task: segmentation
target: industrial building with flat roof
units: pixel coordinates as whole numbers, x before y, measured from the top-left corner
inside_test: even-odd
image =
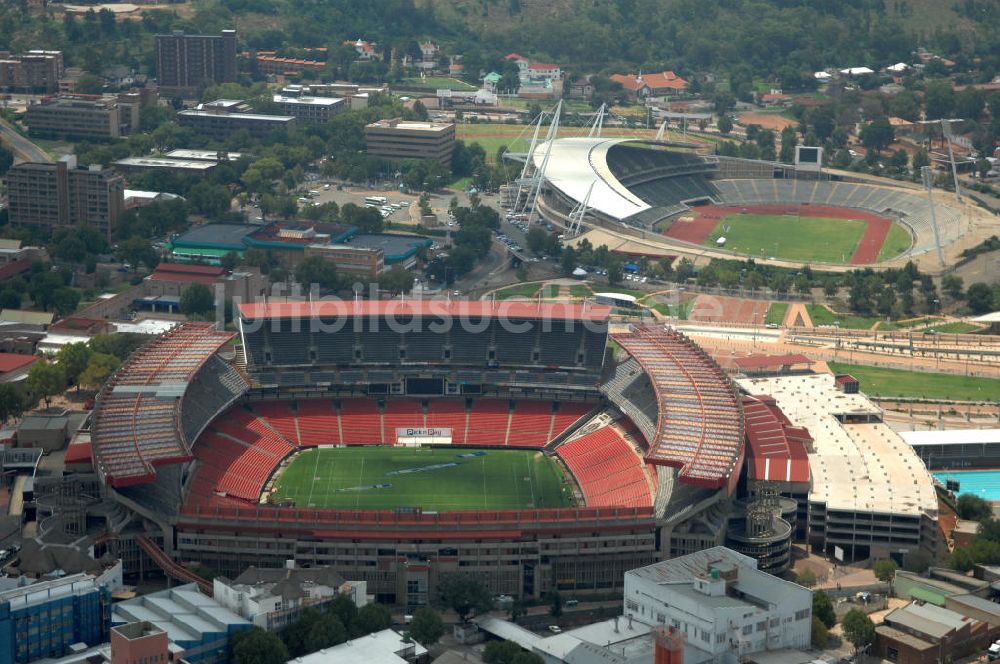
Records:
[[[295,117],[304,123],[319,124],[326,123],[336,115],[348,108],[346,99],[338,97],[298,96],[282,94],[274,94],[273,100],[279,107],[284,114]]]
[[[228,162],[237,161],[245,156],[252,156],[244,153],[231,152],[224,150],[202,150],[176,149],[162,155],[163,157],[168,158],[187,160],[218,162]]]
[[[813,547],[830,555],[838,555],[838,548],[845,560],[886,557],[922,548],[933,555],[941,544],[941,533],[937,523],[938,503],[933,481],[921,460],[896,432],[882,422],[882,411],[862,394],[848,394],[839,389],[831,374],[814,374],[737,380],[748,393],[770,395],[793,425],[807,429],[813,440],[807,444],[811,480],[808,515],[808,540]]]
[[[455,124],[445,123],[409,121],[396,118],[376,121],[366,126],[365,131],[367,150],[369,154],[390,159],[436,159],[446,166],[450,166],[455,144]]]
[[[114,162],[114,167],[118,170],[125,172],[141,172],[151,170],[189,175],[200,177],[207,177],[211,171],[217,167],[217,163],[209,161],[171,158],[167,157],[128,157]]]
[[[812,620],[812,592],[804,587],[758,570],[754,559],[720,546],[625,572],[624,589],[625,616],[651,624],[672,627],[686,637],[685,662],[725,661],[726,655],[735,654],[741,658],[752,653],[789,648],[809,648]]]
[[[254,139],[265,139],[278,132],[289,132],[296,124],[296,117],[248,113],[224,112],[213,110],[196,109],[179,111],[177,115],[179,125],[190,129],[202,135],[219,140],[224,140],[236,132],[246,130]]]
[[[14,166],[7,172],[6,183],[9,205],[9,223],[13,226],[35,226],[50,230],[62,227],[81,225],[91,227],[110,238],[124,208],[124,183],[122,178],[110,169],[95,165],[85,168],[77,168],[76,156],[68,155],[53,163],[22,163]]]
[[[118,138],[128,133],[131,123],[122,117],[124,109],[119,104],[117,98],[110,96],[73,95],[47,99],[27,107],[26,122],[29,132],[33,135],[84,138]]]

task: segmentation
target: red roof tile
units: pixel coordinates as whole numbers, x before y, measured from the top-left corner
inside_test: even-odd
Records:
[[[9,373],[20,369],[35,362],[39,359],[37,356],[12,353],[0,353],[0,373]]]
[[[624,89],[634,92],[639,90],[644,86],[655,92],[659,90],[684,90],[688,85],[686,80],[678,76],[672,71],[663,72],[637,75],[633,74],[616,74],[609,76],[611,80],[621,83]]]

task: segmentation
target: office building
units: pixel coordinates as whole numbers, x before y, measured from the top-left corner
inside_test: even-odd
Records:
[[[347,102],[344,98],[332,97],[297,96],[282,94],[275,94],[273,100],[280,108],[283,114],[297,118],[301,122],[311,124],[321,124],[327,122],[339,113],[348,108]]]
[[[285,568],[259,568],[252,566],[233,580],[222,577],[215,577],[213,596],[220,604],[259,627],[271,631],[282,629],[297,619],[304,608],[321,606],[343,595],[348,596],[359,609],[367,603],[366,591],[367,585],[364,581],[347,582],[330,567],[295,568],[288,565],[294,561],[288,561]]]
[[[344,244],[334,245],[315,244],[306,246],[303,252],[303,257],[318,256],[334,263],[338,271],[342,273],[374,280],[385,271],[385,260],[383,248],[374,247],[356,247]]]
[[[30,133],[35,136],[47,136],[65,138],[118,138],[128,134],[131,128],[138,126],[139,107],[132,104],[120,105],[115,96],[64,95],[27,106],[26,123]]]
[[[169,95],[191,96],[200,88],[210,85],[227,82],[235,82],[237,78],[236,56],[237,50],[236,30],[224,30],[218,35],[186,35],[180,30],[168,35],[156,35],[157,81],[162,93]]]
[[[806,648],[810,646],[812,608],[812,592],[806,588],[758,570],[754,559],[723,547],[715,547],[626,572],[624,582],[625,618],[672,628],[682,635],[697,655],[689,658],[685,652],[685,661],[720,661],[729,657],[742,657],[753,653],[788,648]]]
[[[14,55],[8,52],[0,52],[0,89],[15,92],[50,93],[58,91],[59,81],[64,72],[63,56],[61,51],[32,50],[26,53]]]
[[[217,167],[217,163],[203,160],[193,160],[164,157],[128,157],[114,162],[114,167],[118,170],[124,172],[142,172],[152,170],[162,172],[171,172],[184,175],[190,175],[202,178],[207,177],[211,171]]]
[[[455,143],[455,127],[453,123],[444,123],[407,121],[397,118],[373,122],[365,127],[366,145],[369,154],[390,159],[436,159],[446,166],[450,166]]]
[[[97,165],[78,169],[75,155],[67,155],[55,163],[22,163],[14,166],[7,172],[6,183],[9,205],[9,223],[13,226],[35,226],[53,230],[60,227],[82,225],[92,227],[110,238],[124,208],[124,183],[122,178],[110,169]]]
[[[166,631],[147,621],[140,621],[117,626],[111,629],[111,639],[110,646],[111,664],[157,664],[168,661],[172,658],[169,646],[169,641]]]
[[[41,582],[0,592],[0,661],[15,663],[29,662],[44,657],[61,657],[70,653],[72,644],[84,643],[90,646],[95,646],[107,640],[111,621],[111,587],[106,573],[101,576],[78,572],[59,579]],[[116,566],[120,579],[121,569],[120,564]]]
[[[232,635],[251,628],[251,624],[198,590],[197,584],[192,583],[153,593],[115,604],[111,619],[115,626],[138,622],[150,623],[151,627],[165,632],[170,640],[172,650],[192,664],[221,664],[227,661],[229,640]]]
[[[177,115],[180,126],[189,128],[202,135],[219,140],[224,140],[234,133],[245,130],[254,139],[266,139],[277,133],[287,134],[296,124],[296,117],[234,112],[201,104],[198,109],[180,111]]]

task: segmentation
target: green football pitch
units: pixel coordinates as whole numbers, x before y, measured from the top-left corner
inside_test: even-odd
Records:
[[[725,249],[758,257],[772,257],[791,260],[836,263],[849,263],[859,245],[868,224],[862,220],[779,215],[744,214],[739,213],[722,218],[704,242],[704,246],[716,246],[716,242],[721,235],[726,238]]]
[[[312,449],[303,452],[293,459],[277,479],[272,503],[291,499],[299,507],[354,509],[387,509],[419,507],[426,511],[494,509],[545,508],[572,506],[570,490],[563,488],[562,474],[555,462],[539,452],[531,450],[481,450],[457,447],[440,448],[349,447]]]

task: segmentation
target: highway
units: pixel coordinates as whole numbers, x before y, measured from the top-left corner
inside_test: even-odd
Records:
[[[15,154],[15,161],[40,162],[53,162],[51,158],[46,152],[14,130],[5,120],[0,119],[0,139],[4,144],[8,145]]]

